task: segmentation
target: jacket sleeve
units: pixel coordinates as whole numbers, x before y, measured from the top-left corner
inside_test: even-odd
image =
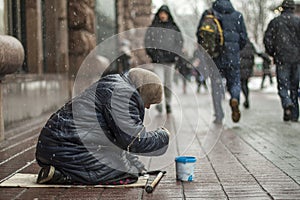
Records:
[[[139,95],[135,92],[123,88],[119,91],[115,91],[111,101],[111,106],[107,106],[104,110],[104,117],[107,123],[110,130],[109,139],[116,145],[123,150],[138,154],[141,154],[149,156],[153,156],[162,155],[167,150],[169,141],[169,137],[167,132],[162,129],[158,129],[154,131],[147,132],[145,127],[141,118],[141,109],[144,109],[143,105],[140,104],[141,100]]]
[[[178,33],[177,35],[176,33],[176,46],[177,44],[179,48],[180,47],[181,48],[177,50],[181,51],[179,53],[182,51],[183,47],[183,41],[184,43],[183,37],[181,31],[177,25],[175,23],[175,31],[179,32]]]
[[[139,173],[142,173],[143,171],[147,171],[144,164],[139,160],[138,156],[134,155],[130,153],[127,153],[126,156],[128,160],[129,160],[132,165],[133,165],[138,169]]]
[[[274,47],[274,41],[275,41],[273,37],[274,37],[275,33],[273,32],[275,31],[274,24],[275,26],[274,21],[271,21],[268,26],[266,31],[265,32],[264,38],[263,40],[265,47],[266,51],[270,56],[274,57],[275,52]]]
[[[155,54],[155,49],[150,47],[153,46],[152,41],[154,40],[154,36],[153,29],[152,27],[149,27],[146,32],[145,34],[144,41],[145,48],[146,52],[151,58],[153,61]]]
[[[243,49],[245,46],[247,42],[247,37],[248,39],[246,28],[242,14],[240,14],[239,17],[239,39],[240,37],[239,42],[240,49]]]

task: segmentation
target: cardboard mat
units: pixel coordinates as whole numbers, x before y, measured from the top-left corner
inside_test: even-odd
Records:
[[[143,188],[146,186],[149,175],[141,176],[139,178],[137,182],[132,184],[124,185],[57,185],[37,184],[36,181],[38,175],[37,174],[33,174],[17,173],[11,177],[0,184],[0,187],[24,187],[28,188],[33,187],[37,188],[35,187],[47,188],[45,187],[54,188],[83,188],[87,187],[102,188],[120,188],[139,187]]]

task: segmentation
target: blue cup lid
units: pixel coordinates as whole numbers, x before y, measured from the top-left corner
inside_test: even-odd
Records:
[[[192,163],[196,162],[196,158],[191,156],[179,156],[175,158],[175,161],[181,163]]]

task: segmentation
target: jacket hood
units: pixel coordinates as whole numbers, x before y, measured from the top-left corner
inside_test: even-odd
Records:
[[[235,10],[230,1],[231,0],[216,0],[213,4],[213,9],[222,14],[229,14],[235,11]]]
[[[152,23],[153,24],[155,24],[160,23],[159,14],[161,11],[165,11],[169,16],[169,21],[166,23],[174,23],[174,21],[169,8],[167,5],[162,5],[159,9],[155,15],[155,17]]]
[[[168,6],[166,5],[162,5],[159,9],[156,14],[157,14],[162,11],[164,11],[170,15],[170,10]]]
[[[281,6],[282,6],[283,9],[293,9],[291,10],[295,9],[295,4],[294,0],[284,0]]]
[[[154,73],[148,70],[147,70],[140,68],[133,68],[129,70],[128,75],[129,78],[131,82],[138,91],[145,105],[146,104],[156,104],[161,102],[162,101],[163,91],[162,83],[159,77]]]

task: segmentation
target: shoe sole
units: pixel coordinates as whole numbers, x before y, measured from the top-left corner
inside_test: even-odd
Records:
[[[232,118],[233,122],[237,123],[240,119],[241,115],[240,111],[238,106],[239,106],[237,99],[233,99],[231,100],[230,101],[230,106],[232,110]]]
[[[52,179],[54,175],[55,171],[55,168],[52,166],[46,168],[42,168],[39,174],[38,173],[37,183],[40,184],[46,183]]]

